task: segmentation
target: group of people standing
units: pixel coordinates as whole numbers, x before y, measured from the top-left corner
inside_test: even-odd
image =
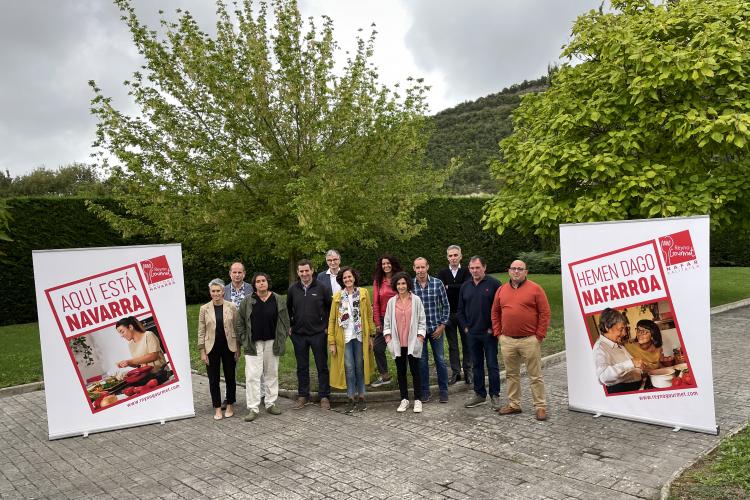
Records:
[[[358,271],[349,266],[341,266],[341,255],[333,249],[326,253],[327,270],[315,275],[311,261],[302,259],[297,264],[298,281],[289,287],[285,301],[270,289],[270,277],[258,272],[246,284],[244,266],[238,262],[231,264],[229,285],[217,278],[209,284],[212,301],[200,307],[198,341],[202,360],[206,363],[215,419],[231,417],[236,399],[235,365],[244,349],[246,364],[245,377],[248,412],[245,421],[255,420],[262,404],[269,414],[278,414],[278,360],[284,353],[287,335],[291,336],[297,365],[298,395],[293,409],[301,409],[311,402],[309,357],[312,350],[318,378],[319,407],[330,410],[330,387],[347,390],[346,413],[367,410],[366,386],[376,387],[392,383],[386,350],[395,362],[401,401],[396,411],[403,412],[410,408],[417,414],[431,398],[429,378],[429,350],[433,353],[440,403],[448,402],[448,386],[462,380],[473,386],[474,394],[464,405],[471,408],[486,403],[485,362],[489,378],[489,398],[493,409],[504,415],[520,413],[520,364],[527,364],[537,420],[547,419],[540,345],[545,338],[550,319],[550,307],[542,287],[525,278],[528,271],[523,261],[514,260],[509,269],[510,280],[504,285],[486,273],[486,262],[479,256],[470,257],[468,269],[461,266],[461,247],[452,244],[447,250],[448,266],[432,277],[428,260],[422,256],[413,260],[414,277],[405,272],[397,258],[389,253],[378,258],[374,272],[372,296],[361,284]],[[508,404],[501,407],[497,345],[501,345],[508,383]],[[220,363],[224,368],[226,399],[222,404],[219,385]],[[451,376],[444,358],[444,336],[448,341]],[[407,371],[411,373],[413,393],[409,400]]]

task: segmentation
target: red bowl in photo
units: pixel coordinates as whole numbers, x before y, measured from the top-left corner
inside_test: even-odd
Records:
[[[137,373],[130,375],[132,374],[128,374],[125,379],[126,384],[132,385],[140,382],[148,376],[150,372],[148,371],[146,372]]]
[[[133,377],[140,374],[147,373],[151,371],[151,367],[147,365],[146,365],[134,369],[127,372],[126,374],[126,378],[129,377]]]

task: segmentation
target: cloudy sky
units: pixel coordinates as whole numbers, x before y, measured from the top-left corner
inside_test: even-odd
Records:
[[[381,82],[389,85],[404,81],[408,76],[421,77],[433,88],[428,101],[433,112],[492,93],[519,82],[545,75],[548,64],[556,62],[576,17],[600,4],[599,0],[314,0],[299,0],[303,16],[329,15],[334,21],[336,38],[343,49],[351,48],[359,27],[368,35],[373,21],[377,26],[378,36],[374,60],[380,70]],[[16,176],[42,166],[49,168],[89,159],[96,124],[88,109],[92,94],[86,82],[93,79],[121,110],[133,109],[121,84],[141,63],[116,6],[106,0],[3,0],[0,6],[0,168]],[[159,8],[171,14],[178,6],[191,11],[207,31],[212,31],[215,7],[211,0],[135,0],[134,5],[142,20],[156,28]]]

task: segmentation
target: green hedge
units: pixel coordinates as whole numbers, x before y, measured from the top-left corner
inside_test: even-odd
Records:
[[[37,320],[31,250],[115,246],[158,243],[141,239],[125,239],[87,210],[83,198],[9,198],[8,203],[12,218],[9,231],[12,242],[0,242],[0,251],[5,253],[0,266],[0,324],[32,322]],[[407,270],[411,270],[411,260],[420,255],[430,260],[434,274],[446,264],[445,250],[449,244],[461,244],[465,260],[474,253],[487,258],[489,272],[503,271],[520,253],[541,250],[543,246],[538,239],[510,231],[502,236],[482,230],[479,221],[486,198],[439,198],[426,203],[417,210],[417,218],[426,220],[427,226],[420,236],[403,242],[386,238],[374,249],[363,248],[355,242],[340,248],[344,264],[352,265],[361,272],[364,283],[369,285],[376,260],[384,252],[392,253],[398,257]],[[287,261],[280,259],[250,259],[246,256],[209,254],[189,248],[183,248],[186,299],[188,303],[200,303],[208,300],[207,283],[216,276],[228,281],[228,265],[235,259],[245,261],[249,274],[260,269],[271,275],[274,289],[284,294],[287,287]],[[712,265],[750,266],[750,235],[740,235],[729,230],[711,234]],[[323,255],[311,256],[323,263]],[[107,200],[96,200],[101,203],[113,203]]]
[[[0,241],[0,249],[5,255],[0,258],[0,292],[2,296],[0,303],[0,324],[10,324],[37,321],[32,255],[32,250],[111,246],[136,244],[124,239],[109,226],[100,222],[86,209],[84,200],[75,198],[12,198],[7,200],[10,213],[12,218],[8,232],[13,241],[9,242]]]

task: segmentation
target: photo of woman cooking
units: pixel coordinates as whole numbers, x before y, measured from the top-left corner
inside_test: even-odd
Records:
[[[132,315],[120,319],[112,326],[69,340],[69,345],[93,413],[120,402],[149,392],[176,378],[168,360],[163,341],[154,318],[150,316],[140,320]]]
[[[661,301],[617,309],[608,308],[587,318],[588,333],[593,344],[593,353],[597,379],[608,395],[648,390],[680,389],[696,386],[674,317],[670,302]]]

